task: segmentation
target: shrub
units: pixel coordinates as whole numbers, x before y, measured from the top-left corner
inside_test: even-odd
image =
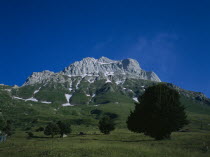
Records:
[[[53,139],[55,135],[59,134],[60,130],[57,124],[52,122],[48,124],[45,129],[44,132],[45,135],[50,136],[51,136]]]
[[[31,138],[35,135],[31,132],[25,132],[28,134],[28,138]]]
[[[69,124],[59,121],[58,120],[57,124],[59,128],[60,137],[63,137],[64,134],[68,134],[71,133],[72,129],[71,131],[71,126]]]
[[[36,129],[36,132],[39,132],[44,131],[44,127],[40,127]]]
[[[109,118],[111,117],[107,116],[104,116],[99,122],[99,128],[101,132],[105,134],[109,134],[110,132],[111,131],[115,129],[115,125],[113,120]]]

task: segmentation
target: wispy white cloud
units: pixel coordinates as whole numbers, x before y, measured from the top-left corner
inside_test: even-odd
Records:
[[[163,33],[159,33],[151,38],[141,37],[137,38],[136,42],[133,44],[127,52],[128,56],[135,58],[140,61],[140,65],[141,63],[144,65],[143,69],[147,64],[148,66],[145,67],[152,67],[162,73],[168,73],[168,72],[173,70],[173,67],[177,65],[178,63],[178,56],[176,52],[176,41],[178,40],[178,36],[173,34]],[[147,70],[151,70],[153,69],[149,69]]]

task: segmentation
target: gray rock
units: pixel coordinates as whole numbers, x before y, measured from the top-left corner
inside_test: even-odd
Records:
[[[103,57],[96,59],[88,57],[89,58],[84,58],[82,61],[76,62],[65,68],[63,72],[60,72],[64,75],[67,75],[71,77],[76,76],[82,76],[84,77],[88,75],[89,76],[101,76],[100,73],[104,76],[115,75],[113,76],[120,75],[124,75],[128,78],[132,78],[149,80],[158,82],[162,82],[161,81],[157,75],[153,72],[147,72],[142,69],[141,69],[139,64],[136,60],[132,59],[125,59],[120,61],[116,61]]]
[[[118,61],[112,60],[108,58],[104,57],[97,59],[89,57],[87,57],[80,61],[77,61],[67,67],[62,71],[58,73],[55,73],[47,70],[42,72],[35,72],[29,77],[28,78],[24,84],[25,85],[29,85],[39,83],[43,83],[47,82],[52,81],[60,83],[68,82],[72,82],[73,77],[79,77],[77,76],[90,80],[94,80],[107,79],[107,81],[122,81],[128,78],[131,78],[149,80],[158,82],[162,82],[161,81],[157,75],[153,72],[149,72],[145,71],[142,69],[137,61],[133,59],[126,59]]]

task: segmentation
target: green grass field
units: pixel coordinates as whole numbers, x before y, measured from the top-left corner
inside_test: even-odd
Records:
[[[0,157],[154,157],[210,157],[210,106],[194,101],[181,96],[181,101],[186,108],[186,110],[190,124],[183,129],[190,130],[187,132],[177,132],[173,133],[170,140],[155,141],[155,140],[142,134],[132,133],[126,129],[126,121],[130,111],[134,109],[134,102],[130,102],[122,98],[123,102],[113,99],[117,102],[104,103],[98,103],[97,105],[91,104],[78,105],[69,107],[61,107],[59,103],[46,104],[42,104],[34,102],[25,102],[21,100],[13,100],[4,92],[0,93],[0,108],[5,119],[12,120],[16,130],[14,135],[8,139],[5,143],[0,143]],[[40,126],[45,127],[50,122],[59,120],[69,122],[72,126],[72,134],[65,138],[61,138],[57,137],[53,139],[44,135],[43,132],[34,132]],[[102,116],[108,114],[117,115],[115,121],[117,129],[109,135],[104,135],[100,133],[97,127],[98,121]],[[34,133],[34,137],[29,139],[25,131],[30,131]],[[104,97],[100,96],[94,101],[98,102],[103,102]],[[87,135],[80,136],[78,132],[83,132]],[[114,98],[116,95],[112,95]]]
[[[0,144],[0,157],[100,157],[149,157],[153,156],[158,157],[210,157],[210,150],[207,149],[210,145],[210,131],[183,132],[179,132],[173,133],[170,140],[166,140],[156,141],[153,139],[142,134],[138,134],[132,133],[125,129],[118,129],[114,131],[109,135],[103,135],[93,128],[94,129],[84,127],[83,129],[88,135],[78,135],[77,132],[79,128],[74,128],[74,132],[66,138],[61,138],[57,137],[53,139],[45,136],[41,133],[35,133],[35,138],[28,139],[26,134],[23,132],[19,132],[17,131],[15,135],[7,140],[7,142]]]

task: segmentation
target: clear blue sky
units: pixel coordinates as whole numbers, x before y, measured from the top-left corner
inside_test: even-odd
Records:
[[[11,85],[21,85],[31,73],[45,70],[49,70],[57,72],[62,70],[71,63],[86,57],[93,57],[97,58],[104,56],[113,59],[120,60],[126,58],[133,58],[139,61],[142,68],[148,71],[154,71],[160,77],[162,81],[173,83],[185,89],[203,92],[210,98],[210,11],[210,0],[152,0],[95,0],[79,0],[75,1],[67,0],[0,0],[0,83]]]

